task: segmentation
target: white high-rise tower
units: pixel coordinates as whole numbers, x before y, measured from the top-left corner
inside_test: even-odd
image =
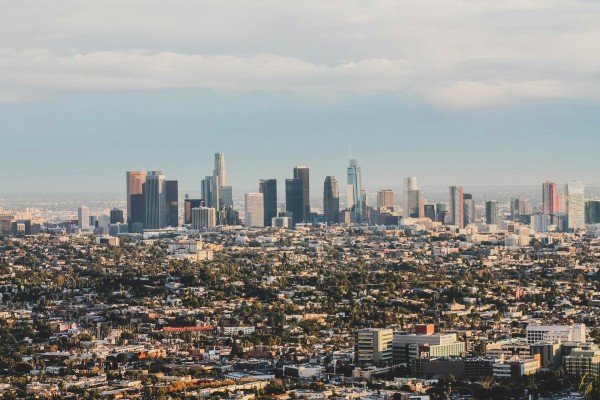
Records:
[[[403,220],[410,218],[410,192],[418,190],[417,177],[410,177],[408,178],[404,178],[403,191]]]
[[[227,185],[227,173],[225,167],[224,153],[215,153],[214,168],[213,172],[212,189],[212,200],[211,205],[218,210],[220,209],[221,195],[221,188]]]
[[[584,190],[584,186],[582,182],[568,182],[565,188],[566,202],[566,209],[569,229],[585,229],[585,209]]]

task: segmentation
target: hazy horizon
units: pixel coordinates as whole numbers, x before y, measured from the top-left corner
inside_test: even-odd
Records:
[[[0,161],[1,193],[123,190],[125,170],[159,170],[191,189],[212,172],[213,153],[224,152],[232,186],[245,190],[258,186],[259,178],[289,179],[295,165],[310,165],[314,183],[332,174],[344,185],[350,149],[362,168],[366,187],[400,186],[403,177],[417,176],[422,185],[477,185],[580,181],[598,183],[597,151],[600,147],[600,59],[598,55],[600,3],[579,0],[527,1],[410,1],[406,0],[277,2],[273,0],[212,2],[176,0],[86,3],[73,0],[59,0],[46,4],[23,1],[4,5],[0,26],[0,136],[3,152]]]

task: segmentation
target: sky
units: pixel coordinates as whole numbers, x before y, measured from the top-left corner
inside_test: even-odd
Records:
[[[401,188],[402,177],[417,176],[422,185],[483,185],[536,184],[548,179],[563,183],[574,179],[598,185],[598,151],[600,147],[600,2],[589,0],[411,0],[312,0],[294,1],[105,0],[98,2],[55,0],[48,2],[22,0],[3,4],[0,25],[0,193],[124,191],[126,170],[162,170],[169,179],[178,179],[183,191],[198,194],[201,178],[212,173],[214,152],[224,152],[233,191],[257,191],[259,178],[289,179],[296,164],[311,166],[311,191],[320,191],[325,175],[335,175],[343,185],[350,152],[361,165],[366,188]]]

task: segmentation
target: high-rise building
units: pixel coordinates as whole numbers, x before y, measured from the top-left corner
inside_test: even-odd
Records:
[[[85,206],[82,206],[78,207],[78,226],[80,230],[85,231],[89,230],[90,228],[90,221],[89,208]]]
[[[542,193],[543,195],[542,214],[549,214],[553,215],[559,213],[559,196],[557,184],[552,182],[547,181],[543,183]]]
[[[178,210],[179,212],[178,193],[178,180],[168,180],[165,182],[166,196],[166,226],[173,227],[177,227],[179,224],[179,217]]]
[[[192,208],[192,229],[212,228],[216,226],[216,211],[214,208],[202,207],[197,208]]]
[[[326,176],[324,183],[324,195],[323,199],[324,209],[324,217],[325,221],[329,224],[335,224],[339,223],[339,193],[338,182],[334,176]]]
[[[410,218],[411,203],[410,202],[410,191],[418,190],[417,177],[410,177],[408,178],[404,178],[403,185],[403,219],[407,219]]]
[[[449,186],[449,225],[456,226],[460,228],[464,228],[464,207],[463,186]]]
[[[303,214],[301,218],[305,222],[310,222],[310,215],[311,211],[310,206],[310,192],[309,187],[310,183],[309,174],[309,166],[296,166],[294,169],[294,179],[299,179],[302,183],[302,202]]]
[[[304,216],[303,197],[303,183],[301,179],[286,179],[286,211],[292,213],[292,220],[294,225],[303,221]]]
[[[213,176],[211,192],[212,196],[211,206],[212,206],[218,209],[224,206],[223,202],[222,204],[221,191],[223,186],[227,186],[227,171],[226,173],[224,154],[222,153],[215,153]]]
[[[568,228],[574,230],[581,229],[585,229],[585,214],[584,185],[580,182],[568,182],[565,189],[567,212]]]
[[[499,223],[499,213],[498,202],[496,201],[488,201],[485,203],[486,209],[486,224],[491,225],[498,225]]]
[[[263,194],[264,210],[263,212],[264,216],[264,226],[271,226],[272,220],[273,218],[277,217],[277,179],[261,179],[259,183],[259,192]]]
[[[264,202],[262,193],[249,193],[245,195],[245,227],[264,227]]]
[[[533,214],[533,209],[530,203],[527,199],[521,198],[512,198],[511,201],[511,218],[516,221],[521,220],[528,217]]]
[[[366,329],[359,329],[357,332],[357,352],[358,350],[357,359],[360,362],[366,362],[378,364],[384,364],[392,362],[393,358],[393,329],[382,329],[368,328]]]
[[[195,208],[205,207],[205,201],[202,199],[191,199],[186,193],[184,201],[184,215],[183,224],[188,225],[192,223],[192,209]]]
[[[585,208],[585,220],[586,224],[600,224],[600,200],[590,200],[586,201]]]
[[[350,165],[347,169],[347,192],[349,209],[353,211],[354,219],[355,223],[363,223],[363,214],[364,206],[362,192],[361,169],[358,165],[357,160],[351,158]]]
[[[424,207],[424,216],[425,218],[429,218],[432,221],[436,221],[436,212],[435,205],[433,204],[425,204]]]
[[[417,189],[415,190],[409,190],[408,195],[408,214],[409,218],[420,218],[423,212],[422,209],[422,204],[423,204],[420,191]]]
[[[110,212],[110,223],[113,224],[120,223],[124,223],[124,215],[123,210],[115,208],[113,208]]]
[[[206,208],[207,207],[214,207],[214,204],[212,203],[213,199],[213,194],[212,192],[214,184],[213,183],[213,177],[211,176],[206,176],[201,182],[201,196],[205,203]]]
[[[143,185],[146,181],[147,171],[126,171],[127,213],[127,219],[128,223],[143,223],[145,218],[145,201],[143,198]]]
[[[233,207],[233,199],[232,186],[228,185],[226,185],[221,187],[220,192],[220,199],[221,207]]]
[[[145,184],[143,186],[146,207],[145,208],[146,213],[145,224],[145,229],[163,229],[166,225],[166,184],[165,177],[161,171],[148,171]]]
[[[463,196],[463,205],[464,211],[463,209],[464,226],[470,225],[475,223],[476,215],[475,202],[473,199],[471,194],[465,193]]]
[[[441,222],[443,224],[449,224],[450,220],[450,214],[448,210],[448,204],[446,203],[437,203],[436,206],[436,220],[437,222]]]
[[[386,210],[393,211],[394,207],[394,192],[390,189],[384,189],[377,192],[377,206],[378,210]]]

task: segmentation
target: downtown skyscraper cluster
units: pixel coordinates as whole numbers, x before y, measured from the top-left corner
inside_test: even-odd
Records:
[[[557,184],[547,181],[542,184],[542,203],[537,212],[527,198],[513,198],[510,203],[510,213],[507,217],[498,201],[492,200],[485,201],[483,214],[479,218],[477,200],[460,185],[448,187],[448,203],[427,203],[415,177],[404,178],[402,182],[402,197],[401,212],[395,205],[394,192],[390,189],[382,189],[377,192],[377,203],[375,207],[368,204],[361,167],[356,159],[350,159],[346,172],[346,204],[343,210],[340,204],[340,184],[334,175],[325,176],[322,195],[323,203],[322,212],[311,207],[310,186],[310,167],[301,165],[293,167],[291,178],[285,179],[285,200],[279,203],[277,179],[265,178],[258,180],[258,191],[244,194],[244,224],[249,227],[292,227],[299,224],[325,223],[330,224],[353,224],[410,225],[422,220],[428,220],[459,229],[480,224],[499,225],[506,220],[530,224],[535,231],[571,231],[585,228],[586,221],[600,221],[600,202],[585,202],[583,184],[579,182],[568,182],[560,194]],[[140,232],[144,230],[179,226],[178,182],[174,180],[167,180],[162,171],[128,171],[127,176],[127,221],[130,232]],[[211,228],[220,225],[238,225],[242,223],[239,212],[234,209],[233,189],[229,182],[224,153],[215,153],[212,175],[208,175],[200,181],[201,198],[191,198],[186,195],[183,201],[183,225],[196,229]],[[79,217],[83,230],[87,227],[86,217]],[[114,210],[115,222],[119,223],[118,210]]]
[[[174,227],[178,226],[179,222],[178,208],[179,210],[178,181],[174,180],[167,180],[164,174],[160,171],[127,171],[126,176],[127,202],[127,220],[130,232],[141,232],[145,229],[161,229],[169,226]]]

